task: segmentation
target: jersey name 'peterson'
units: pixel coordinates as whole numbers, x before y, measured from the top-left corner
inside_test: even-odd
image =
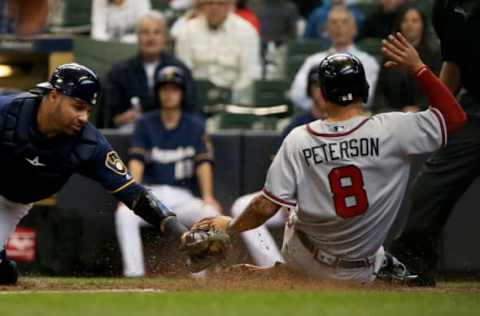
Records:
[[[342,256],[354,258],[365,258],[375,253],[382,244],[396,216],[407,185],[412,155],[434,151],[446,143],[446,128],[444,120],[439,111],[433,108],[419,113],[387,113],[368,117],[362,116],[339,122],[331,122],[318,120],[296,128],[287,136],[272,163],[268,172],[263,194],[278,204],[296,208],[289,223],[296,229],[304,232],[318,247],[335,256]]]
[[[337,142],[325,143],[307,148],[301,149],[307,166],[311,166],[313,164],[320,164],[326,162],[363,156],[379,156],[379,137],[373,138],[365,138],[346,140]]]

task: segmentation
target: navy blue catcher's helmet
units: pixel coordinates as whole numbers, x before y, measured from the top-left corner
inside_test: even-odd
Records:
[[[85,66],[75,63],[70,63],[58,66],[53,73],[49,81],[37,84],[37,87],[44,90],[49,90],[56,89],[62,94],[71,97],[79,99],[88,103],[91,105],[96,105],[100,92],[101,88],[99,80],[96,74],[90,69]]]
[[[362,63],[357,57],[347,53],[338,53],[330,55],[323,59],[319,66],[319,79],[322,91],[326,99],[334,103],[345,106],[357,100],[361,100],[366,103],[368,99],[369,84],[366,79],[365,72]]]

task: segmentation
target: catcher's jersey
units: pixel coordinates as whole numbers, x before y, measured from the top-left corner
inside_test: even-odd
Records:
[[[445,122],[440,112],[434,108],[418,113],[388,113],[367,117],[363,116],[340,122],[327,122],[319,120],[296,128],[287,136],[269,169],[263,193],[266,197],[278,204],[295,208],[292,220],[295,228],[304,232],[322,249],[334,255],[352,258],[360,258],[373,255],[383,243],[399,208],[404,195],[409,175],[409,160],[411,155],[434,151],[446,143]]]
[[[78,134],[73,136],[63,135],[50,139],[44,138],[38,130],[36,120],[41,100],[40,96],[26,93],[4,97],[0,97],[0,173],[2,177],[0,184],[0,195],[14,202],[27,204],[49,197],[58,192],[73,174],[78,173],[99,182],[108,190],[127,205],[131,205],[136,199],[141,188],[133,180],[120,158],[102,134],[90,123],[86,124]]]

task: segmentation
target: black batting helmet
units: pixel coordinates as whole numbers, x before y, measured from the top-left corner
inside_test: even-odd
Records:
[[[155,91],[156,101],[157,105],[161,106],[159,98],[159,90],[163,85],[168,84],[176,84],[182,90],[183,94],[181,104],[181,105],[184,110],[187,106],[187,99],[185,95],[187,90],[187,81],[184,71],[180,68],[176,66],[168,66],[157,70],[155,78]]]
[[[366,79],[365,72],[362,63],[356,56],[346,53],[336,53],[330,55],[323,59],[319,66],[319,79],[322,91],[326,99],[334,103],[341,105],[347,105],[356,100],[361,100],[366,103],[368,99],[369,84]]]
[[[186,80],[184,72],[181,68],[174,66],[169,66],[159,69],[156,74],[155,83],[155,89],[158,90],[161,86],[165,84],[172,83],[178,85],[181,89],[185,91],[186,85]]]
[[[311,90],[313,86],[319,86],[319,65],[314,65],[310,70],[307,77],[307,89],[306,93],[310,98],[311,96]]]
[[[62,94],[71,97],[79,99],[93,105],[97,103],[101,88],[99,79],[98,78],[94,71],[85,66],[75,63],[70,63],[58,66],[53,73],[49,81],[37,84],[37,87],[43,90],[49,90],[56,89]]]

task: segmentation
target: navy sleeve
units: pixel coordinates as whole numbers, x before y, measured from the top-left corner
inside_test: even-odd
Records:
[[[113,194],[116,194],[126,189],[130,186],[135,183],[127,168],[119,156],[117,152],[113,150],[113,149],[104,136],[97,132],[97,139],[98,143],[95,152],[79,173],[98,182],[108,191]]]
[[[3,126],[6,114],[10,104],[18,95],[19,94],[14,94],[10,95],[1,95],[0,98],[0,130],[3,130]]]
[[[0,95],[0,112],[3,112],[7,105],[11,103],[18,95],[14,94],[16,95]]]
[[[132,136],[131,145],[129,149],[129,159],[136,159],[145,162],[147,153],[151,148],[151,142],[147,127],[146,120],[142,118],[138,120],[135,126],[134,132]]]

